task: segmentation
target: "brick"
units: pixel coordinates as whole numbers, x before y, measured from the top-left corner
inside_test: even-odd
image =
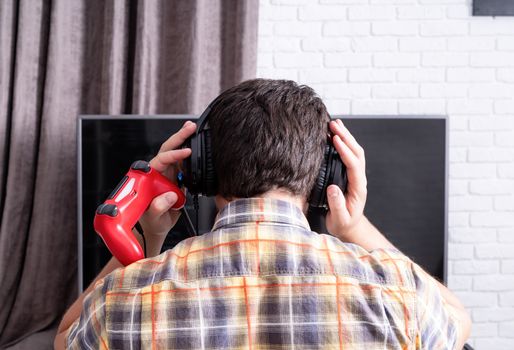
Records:
[[[259,53],[264,52],[300,52],[300,40],[295,38],[286,38],[272,37],[274,38],[259,41],[259,45],[258,49]]]
[[[333,52],[348,51],[350,48],[350,40],[347,38],[307,38],[302,40],[301,46],[303,51],[310,52],[314,51]]]
[[[455,36],[466,35],[468,32],[468,25],[467,21],[444,21],[444,26],[438,21],[427,21],[420,24],[420,32],[422,36]]]
[[[347,36],[351,37],[360,36],[368,36],[371,32],[371,24],[368,22],[327,22],[323,24],[323,36]]]
[[[259,21],[258,29],[258,33],[259,41],[263,41],[261,39],[261,37],[268,37],[273,35],[273,22],[269,21],[267,21],[261,20],[263,21]]]
[[[514,322],[501,322],[499,325],[499,335],[503,337],[513,338],[514,336]]]
[[[394,7],[390,6],[378,6],[353,6],[348,8],[348,18],[351,20],[374,20],[395,19],[395,11]]]
[[[449,181],[449,194],[450,196],[455,195],[461,195],[466,194],[468,193],[469,181],[467,180],[458,180],[452,179],[450,180]],[[462,158],[466,158],[466,154],[464,151],[464,157]]]
[[[274,79],[284,79],[297,81],[298,79],[298,70],[296,69],[288,69],[266,68],[258,68],[257,75],[257,77],[261,78]]]
[[[478,323],[474,322],[472,326],[472,336],[475,337],[493,337],[497,335],[498,333],[498,327],[496,323]]]
[[[505,229],[499,229],[498,232],[498,241],[502,243],[514,243],[514,228],[507,228]]]
[[[449,199],[449,207],[450,211],[454,212],[463,211],[467,212],[478,211],[484,211],[492,209],[492,198],[485,198],[482,196],[454,196]]]
[[[489,35],[493,36],[502,35],[514,35],[514,26],[512,25],[512,21],[508,20],[503,20],[497,19],[493,21],[475,21],[477,22],[471,21],[470,24],[470,35]]]
[[[271,0],[272,5],[273,4],[280,5],[290,5],[297,6],[306,4],[311,0]]]
[[[474,180],[470,181],[469,186],[469,194],[490,195],[494,195],[510,193],[514,192],[514,181],[504,180],[497,180],[490,179],[486,180]]]
[[[507,276],[497,274],[493,275],[473,276],[473,290],[478,291],[506,291],[514,289],[514,278],[511,276]],[[511,317],[510,319],[514,319],[514,312]],[[500,318],[495,320],[501,320],[504,318]]]
[[[503,260],[501,264],[501,272],[504,274],[514,274],[514,260]]]
[[[328,5],[320,6],[317,4],[315,5],[303,6],[299,8],[298,16],[300,20],[307,21],[342,20],[347,18],[347,12],[345,6],[334,6]]]
[[[412,6],[397,6],[397,17],[400,19],[442,19],[444,16],[444,11],[443,7],[439,6],[423,6],[416,5]]]
[[[453,38],[448,38],[447,43],[448,51],[463,51],[467,52],[480,51],[495,51],[495,38],[485,37],[455,37]]]
[[[479,275],[499,273],[499,261],[489,261],[453,261],[453,271],[455,274],[466,275]],[[471,305],[474,306],[487,306],[483,304],[481,305]],[[496,295],[494,295],[494,301],[496,301]],[[486,294],[485,292],[480,294]]]
[[[449,114],[455,115],[460,114],[471,115],[475,114],[480,115],[491,113],[493,110],[493,102],[490,100],[481,99],[477,100],[469,99],[452,99],[447,102],[447,110]]]
[[[483,243],[492,242],[496,241],[496,229],[472,228],[451,228],[449,231],[450,242],[457,243],[477,243],[481,242]]]
[[[364,84],[352,84],[347,83],[343,84],[325,84],[325,88],[324,97],[329,98],[347,99],[364,98],[369,98],[371,89],[370,85]]]
[[[377,67],[413,67],[419,65],[419,54],[415,53],[376,53],[373,57],[374,65]]]
[[[391,82],[395,80],[395,70],[381,69],[357,68],[350,68],[349,71],[348,80],[351,82]]]
[[[372,34],[379,36],[382,35],[407,36],[412,36],[418,34],[418,23],[415,21],[399,21],[397,22],[376,22],[372,23]]]
[[[510,114],[514,113],[514,100],[510,99],[506,100],[498,100],[494,102],[494,111],[499,114]]]
[[[470,66],[475,67],[491,67],[514,66],[514,53],[487,52],[488,53],[470,53]]]
[[[512,152],[514,152],[514,149],[511,148],[514,147],[514,130],[510,130],[512,131],[498,132],[496,133],[495,138],[495,143],[497,146],[504,147],[509,147],[512,149],[504,149],[498,151],[500,152],[507,152],[508,155],[509,153],[512,159]]]
[[[304,22],[286,21],[282,22],[276,22],[274,25],[274,33],[276,36],[299,37],[310,37],[313,35],[317,34],[321,35],[321,30],[322,26],[321,23]]]
[[[498,167],[498,176],[501,178],[514,178],[514,164],[499,164]]]
[[[470,120],[469,127],[470,130],[474,130],[487,131],[487,130],[496,131],[514,129],[514,118],[507,116],[489,116],[485,117],[475,117]],[[495,101],[495,105],[498,101]]]
[[[470,219],[471,226],[476,227],[507,227],[511,226],[514,221],[514,212],[497,212],[481,213],[477,212],[471,214]],[[510,253],[514,257],[514,250]],[[514,249],[514,245],[510,248]],[[504,253],[507,255],[509,253]]]
[[[359,37],[351,39],[351,47],[353,51],[360,52],[365,52],[388,51],[396,51],[398,46],[397,39],[395,38],[376,38],[372,37],[366,38],[360,38]]]
[[[399,113],[402,114],[445,114],[446,110],[446,101],[442,99],[411,99],[407,100],[398,100],[399,108]]]
[[[494,207],[496,210],[503,211],[513,211],[514,209],[514,196],[512,195],[510,196],[499,196],[495,197],[494,202]]]
[[[368,0],[319,0],[320,4],[368,4]]]
[[[328,67],[361,67],[370,66],[371,62],[371,54],[355,53],[326,53],[324,59],[325,65]]]
[[[503,38],[497,38],[497,47],[499,50],[508,51],[514,51],[514,37],[505,37]]]
[[[489,83],[485,84],[481,83],[479,84],[471,84],[469,87],[469,97],[474,98],[500,98],[504,97],[506,98],[510,97],[510,98],[514,97],[514,88],[511,84],[493,83]]]
[[[372,86],[372,96],[379,98],[410,98],[419,96],[418,85],[416,84],[377,84]]]
[[[270,53],[265,53],[259,52],[257,56],[257,59],[258,67],[267,67],[271,68],[273,65],[273,55]]]
[[[399,69],[397,75],[397,80],[400,82],[444,82],[445,78],[445,73],[443,68],[417,68],[413,69],[409,68],[407,69]]]
[[[451,114],[449,120],[449,129],[452,131],[457,130],[461,131],[469,129],[468,128],[469,116],[467,115],[459,115]]]
[[[467,291],[471,290],[472,281],[472,277],[470,276],[458,276],[452,275],[449,277],[448,284],[448,288],[453,291]]]
[[[449,149],[449,157],[450,163],[454,163],[465,162],[467,161],[467,148],[465,147],[453,147]],[[467,181],[463,181],[461,182],[467,183]],[[467,189],[466,192],[467,194]]]
[[[463,97],[467,96],[467,84],[449,83],[444,83],[440,84],[432,83],[426,83],[421,85],[420,90],[420,97],[435,98],[444,97],[448,98],[453,97]]]
[[[429,67],[439,67],[437,66],[446,67],[450,67],[467,66],[469,59],[467,54],[463,53],[422,53],[422,65]]]
[[[316,67],[322,65],[322,55],[315,53],[274,53],[274,59],[275,67],[282,68],[293,68]]]
[[[494,178],[496,173],[496,168],[494,164],[469,164],[466,163],[462,164],[451,164],[449,171],[451,178],[467,179]]]
[[[462,302],[466,308],[479,307],[490,307],[496,305],[497,297],[496,293],[482,292],[465,292],[459,291],[454,293]],[[464,263],[470,263],[466,262],[461,262]]]
[[[507,149],[493,148],[473,148],[469,149],[468,158],[470,162],[484,162],[484,163],[488,162],[492,163],[509,162],[514,160],[514,150]]]
[[[259,19],[267,21],[277,21],[292,20],[296,20],[298,11],[296,7],[282,6],[259,6]]]
[[[448,259],[451,260],[466,260],[473,259],[474,252],[474,248],[472,244],[450,243],[448,245]]]
[[[454,228],[459,228],[468,227],[469,225],[469,213],[463,212],[450,212],[448,218],[448,227],[453,229]]]
[[[500,306],[514,306],[514,291],[510,291],[508,292],[500,292],[499,295],[499,302]]]
[[[400,51],[411,51],[415,52],[426,51],[446,51],[446,43],[444,38],[429,38],[425,37],[423,38],[415,37],[413,38],[399,38],[399,45]]]
[[[470,6],[468,5],[451,5],[446,7],[446,17],[450,19],[468,19],[472,15]]]
[[[474,345],[476,349],[483,349],[506,350],[512,350],[513,346],[513,344],[512,339],[490,338],[477,338]]]
[[[307,83],[305,84],[316,83],[342,82],[346,81],[347,69],[343,68],[306,68],[301,70],[299,73],[301,81]]]
[[[352,110],[352,114],[397,114],[397,104],[395,101],[387,100],[358,100],[356,101],[352,101],[351,106]]]
[[[514,258],[514,244],[506,244],[491,243],[487,244],[481,244],[475,246],[475,253],[478,258],[488,259],[495,258],[493,259],[506,258]],[[472,216],[477,214],[471,214]]]
[[[514,82],[514,69],[510,68],[498,68],[497,71],[497,80],[500,82]]]
[[[447,82],[490,82],[496,80],[496,74],[494,69],[490,68],[455,68],[451,67],[447,69]]]
[[[326,106],[328,111],[331,115],[338,114],[346,114],[346,115],[350,113],[350,101],[348,100],[336,99],[325,99],[324,102]]]

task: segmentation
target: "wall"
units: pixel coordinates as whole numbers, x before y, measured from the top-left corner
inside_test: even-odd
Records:
[[[470,310],[473,319],[472,342],[479,349],[514,349],[514,18],[471,17],[471,2],[463,0],[261,0],[258,51],[258,77],[292,79],[313,86],[324,99],[331,114],[448,114],[450,119],[449,242],[449,284]]]

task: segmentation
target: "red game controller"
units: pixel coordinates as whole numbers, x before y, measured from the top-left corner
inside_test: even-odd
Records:
[[[178,210],[184,206],[186,199],[184,194],[179,188],[164,176],[154,169],[145,161],[135,161],[128,172],[112,192],[104,203],[97,208],[94,220],[94,229],[101,237],[112,254],[125,266],[144,258],[144,253],[141,246],[133,234],[132,229],[155,197],[166,192],[175,192],[179,198],[172,208]]]

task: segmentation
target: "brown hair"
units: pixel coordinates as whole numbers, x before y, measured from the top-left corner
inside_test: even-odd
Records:
[[[283,188],[295,195],[301,195],[308,199],[319,171],[327,138],[329,115],[323,102],[310,87],[286,80],[252,79],[244,82],[225,91],[216,98],[208,118],[211,131],[214,166],[218,181],[218,193],[226,198],[239,197],[243,198],[255,196],[276,188]]]

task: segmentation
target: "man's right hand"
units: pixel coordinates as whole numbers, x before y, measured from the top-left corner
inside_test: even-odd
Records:
[[[346,167],[348,182],[347,193],[343,194],[340,188],[336,185],[330,185],[327,189],[327,194],[329,209],[326,219],[326,227],[330,233],[344,241],[353,242],[358,239],[357,234],[358,228],[366,220],[363,214],[367,195],[367,182],[365,170],[365,156],[363,148],[359,144],[340,120],[330,122],[330,129],[334,135],[332,141],[334,146]]]

